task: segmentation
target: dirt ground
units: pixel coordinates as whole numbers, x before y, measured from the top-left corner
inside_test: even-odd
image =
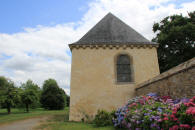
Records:
[[[48,119],[48,117],[36,117],[38,118],[34,118],[18,121],[17,121],[10,123],[5,124],[0,126],[0,130],[34,130],[32,129],[41,124],[42,123]]]

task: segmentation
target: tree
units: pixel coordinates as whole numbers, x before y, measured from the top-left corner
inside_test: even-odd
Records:
[[[24,84],[22,84],[22,87],[23,91],[21,95],[21,99],[24,104],[25,104],[26,110],[28,113],[29,111],[29,106],[34,103],[37,103],[39,100],[39,93],[40,87],[39,89],[38,85],[34,84],[31,80],[29,80]]]
[[[5,77],[1,76],[0,77],[0,102],[1,104],[4,100],[5,90],[7,83],[7,79]]]
[[[44,81],[42,94],[41,95],[41,102],[42,106],[46,109],[53,110],[64,109],[66,102],[65,103],[66,99],[66,95],[64,91],[62,90],[64,89],[59,88],[58,84],[57,83],[54,79],[49,79],[45,81]]]
[[[163,72],[175,66],[192,58],[195,57],[195,11],[188,14],[188,17],[184,17],[181,15],[177,15],[169,16],[165,18],[159,23],[155,23],[153,26],[153,31],[157,33],[157,35],[152,41],[159,43],[158,52],[158,56],[160,68],[160,71]]]
[[[14,83],[10,80],[9,80],[4,77],[0,77],[0,94],[1,94],[0,98],[0,102],[2,105],[3,103],[5,107],[6,106],[8,113],[9,115],[11,112],[11,107],[15,105],[19,100],[19,95],[17,89],[14,85]]]
[[[68,106],[69,108],[70,104],[70,96],[68,95],[66,95],[66,106]]]

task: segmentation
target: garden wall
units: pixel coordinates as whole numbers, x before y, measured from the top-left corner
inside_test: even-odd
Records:
[[[149,94],[147,93],[155,92],[159,94],[161,96],[165,95],[169,95],[174,98],[180,98],[187,97],[189,98],[195,96],[195,58],[192,58],[192,59],[181,64],[159,75],[155,77],[150,80],[144,82],[136,86],[136,94],[137,96],[144,95]]]

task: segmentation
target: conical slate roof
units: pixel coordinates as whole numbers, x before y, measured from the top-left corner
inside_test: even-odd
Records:
[[[72,45],[77,44],[81,44],[79,45],[86,44],[156,44],[151,42],[144,37],[122,21],[111,13],[109,13],[100,21],[90,30],[78,41],[72,44]]]

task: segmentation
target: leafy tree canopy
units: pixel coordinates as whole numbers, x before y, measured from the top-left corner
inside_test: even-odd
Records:
[[[66,99],[66,95],[63,89],[59,88],[58,84],[57,83],[54,79],[49,79],[45,81],[43,85],[43,90],[41,96],[41,103],[44,108],[47,109],[53,110],[58,109],[63,109],[65,107],[66,101],[65,103]]]
[[[12,113],[11,112],[11,107],[15,105],[17,104],[15,103],[18,103],[20,98],[16,87],[15,87],[13,82],[11,80],[7,79],[4,77],[0,77],[0,102],[2,104],[4,104],[4,107],[5,105],[8,111],[8,114]]]
[[[152,41],[159,43],[158,54],[159,63],[160,67],[160,71],[163,72],[175,66],[192,58],[195,57],[195,11],[188,14],[188,18],[181,15],[175,15],[164,18],[162,21],[153,25],[153,31],[158,34],[157,35]]]
[[[70,96],[68,95],[66,95],[66,104],[69,108],[70,104]]]
[[[5,92],[6,86],[8,83],[7,79],[5,77],[1,76],[0,77],[0,102],[1,104],[4,100]]]
[[[21,85],[23,86],[21,87],[23,90],[21,94],[21,99],[23,103],[24,103],[26,107],[26,111],[29,112],[29,105],[33,104],[34,102],[34,104],[38,102],[39,102],[39,97],[40,87],[39,89],[38,85],[34,84],[31,80],[29,80],[25,83]]]
[[[21,87],[23,89],[31,89],[36,91],[40,91],[41,90],[39,86],[36,84],[34,84],[32,80],[27,80],[26,83],[22,84]]]

